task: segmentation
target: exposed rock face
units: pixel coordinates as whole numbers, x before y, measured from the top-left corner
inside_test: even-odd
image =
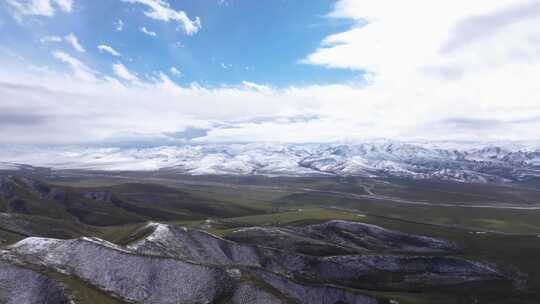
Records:
[[[291,250],[313,255],[334,255],[342,252],[357,253],[373,251],[378,252],[429,253],[456,253],[461,249],[454,244],[444,240],[429,237],[406,234],[363,223],[336,220],[319,224],[302,227],[290,227],[284,228],[268,227],[255,227],[240,229],[226,235],[227,239],[242,243],[262,245],[280,249]],[[325,252],[335,250],[329,254]]]
[[[0,303],[11,304],[66,304],[70,303],[69,299],[64,293],[63,287],[60,284],[44,275],[40,274],[36,272],[13,264],[0,258]],[[0,252],[0,257],[4,253]]]

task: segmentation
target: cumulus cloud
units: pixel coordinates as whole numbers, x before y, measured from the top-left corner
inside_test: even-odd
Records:
[[[322,85],[282,88],[265,87],[249,81],[233,86],[211,88],[193,84],[180,86],[162,73],[153,80],[143,81],[121,64],[113,66],[116,76],[128,82],[124,83],[95,72],[78,60],[64,53],[58,52],[54,55],[71,67],[71,74],[56,74],[39,70],[0,71],[0,93],[3,97],[3,107],[9,106],[21,113],[27,113],[34,123],[26,129],[11,123],[10,128],[0,130],[1,142],[38,143],[46,138],[48,143],[87,143],[150,140],[154,143],[170,143],[176,140],[169,135],[181,132],[192,127],[206,131],[192,140],[203,142],[277,141],[284,142],[326,142],[384,137],[398,139],[474,140],[535,139],[540,125],[538,105],[526,115],[505,107],[489,110],[506,114],[505,119],[493,115],[483,116],[484,105],[472,103],[465,108],[457,110],[434,103],[421,111],[412,102],[397,102],[368,99],[372,93],[363,86],[348,85]]]
[[[337,3],[335,10],[329,16],[333,18],[348,18],[357,21],[357,25],[347,31],[326,37],[319,49],[305,58],[304,63],[322,65],[331,68],[341,68],[372,71],[386,78],[420,74],[427,68],[439,67],[443,68],[456,67],[466,72],[476,73],[485,70],[495,70],[520,60],[518,54],[528,58],[540,56],[537,52],[540,43],[531,37],[539,36],[540,1],[534,0],[525,1],[503,0],[494,1],[484,0],[475,1],[473,5],[468,1],[453,1],[442,4],[434,1],[416,0],[398,3],[388,0],[383,1],[367,0],[358,1],[350,0],[342,0]],[[425,14],[417,13],[421,11],[430,12]]]
[[[85,50],[81,45],[78,39],[72,32],[64,37],[65,41],[71,45],[76,51],[81,52],[85,52]]]
[[[157,36],[157,33],[149,30],[146,27],[142,26],[144,27],[140,27],[139,30],[143,33],[150,36],[155,37]]]
[[[376,104],[388,110],[385,116],[395,118],[389,125],[411,126],[424,122],[430,125],[454,116],[464,119],[510,121],[517,117],[523,117],[540,111],[540,104],[537,99],[540,93],[536,80],[540,77],[540,12],[539,1],[490,0],[445,2],[421,0],[407,1],[343,0],[338,2],[329,18],[346,18],[356,21],[356,25],[349,30],[326,37],[318,50],[307,56],[302,62],[332,68],[349,69],[367,72],[369,80],[358,97],[360,103]]]
[[[98,49],[102,52],[105,52],[111,54],[109,55],[118,56],[116,57],[121,56],[121,54],[113,48],[111,46],[105,45],[101,44],[103,45],[98,45]]]
[[[180,76],[182,75],[181,71],[177,69],[177,68],[173,66],[173,67],[170,68],[170,71],[172,75],[176,76]]]
[[[57,10],[60,10],[68,13],[72,11],[73,4],[73,0],[6,0],[7,5],[12,9],[13,15],[20,23],[25,16],[39,16],[50,17],[54,16]]]
[[[162,73],[154,74],[154,79],[138,76],[120,63],[113,65],[114,78],[98,73],[67,53],[56,52],[52,55],[68,65],[70,73],[58,73],[48,70],[17,67],[0,69],[1,113],[18,113],[13,120],[0,128],[1,142],[34,143],[47,139],[47,143],[115,142],[128,138],[168,142],[184,138],[200,142],[249,141],[315,142],[376,138],[446,140],[537,140],[540,127],[540,88],[537,84],[540,74],[540,26],[534,1],[492,0],[437,2],[431,1],[343,0],[338,2],[328,17],[353,19],[356,23],[351,29],[328,36],[315,51],[303,60],[307,64],[358,71],[362,79],[342,84],[296,86],[280,88],[262,85],[248,78],[237,85],[210,87],[197,84],[179,85]],[[30,122],[24,128],[17,121]]]
[[[138,80],[137,76],[126,68],[123,64],[119,63],[112,65],[113,70],[116,75],[121,78],[128,81],[136,81]]]
[[[184,11],[178,10],[174,10],[167,1],[161,0],[123,0],[124,2],[134,4],[140,4],[146,6],[148,10],[143,13],[148,17],[153,19],[167,22],[171,21],[175,21],[183,28],[184,32],[188,35],[192,35],[198,32],[201,27],[201,22],[198,16],[195,19],[191,20]]]

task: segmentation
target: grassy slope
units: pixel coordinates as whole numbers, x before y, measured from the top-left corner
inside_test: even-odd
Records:
[[[67,288],[67,292],[75,299],[76,303],[81,304],[93,304],[97,303],[102,304],[127,304],[127,303],[105,292],[98,289],[93,286],[73,277],[50,271],[45,274],[68,287]]]
[[[445,303],[475,303],[475,299],[483,303],[538,303],[540,296],[537,292],[540,287],[540,270],[536,259],[540,254],[540,244],[538,237],[528,236],[517,236],[494,234],[477,234],[470,231],[461,229],[440,227],[370,216],[360,217],[355,214],[314,208],[299,211],[268,215],[243,217],[226,220],[248,226],[255,225],[263,226],[282,225],[295,225],[334,219],[340,219],[360,221],[405,232],[439,237],[458,243],[466,248],[464,257],[496,264],[504,271],[514,276],[519,268],[527,275],[527,286],[520,292],[515,291],[510,283],[495,282],[491,283],[470,284],[462,287],[434,288],[430,291],[419,294],[409,293],[389,293],[377,292],[373,294],[390,296],[399,300],[400,304]],[[222,234],[233,229],[218,229],[210,231]]]
[[[176,191],[162,189],[152,192],[150,185],[142,191],[153,194],[143,198],[128,194],[134,191],[134,186],[118,185],[127,182],[140,182],[143,178],[137,176],[119,180],[111,178],[90,180],[60,181],[65,186],[111,187],[113,192],[132,203],[180,213],[185,212],[197,218],[180,218],[169,222],[195,227],[205,227],[202,215],[209,217],[220,217],[215,214],[204,214],[200,210],[218,211],[222,207],[226,218],[224,226],[207,228],[213,233],[225,233],[237,225],[245,226],[256,225],[297,225],[332,219],[341,219],[362,221],[401,231],[444,238],[455,242],[467,248],[464,256],[498,264],[504,271],[515,272],[517,268],[527,275],[526,289],[518,293],[511,286],[493,283],[441,288],[417,294],[405,293],[381,293],[396,298],[402,303],[540,303],[540,267],[536,261],[540,255],[540,211],[408,205],[364,198],[358,199],[341,197],[324,193],[300,193],[298,189],[309,188],[365,194],[365,186],[377,193],[406,199],[442,203],[467,202],[474,203],[497,202],[526,204],[538,201],[538,190],[524,188],[455,184],[393,181],[389,183],[368,180],[354,179],[345,182],[325,179],[272,179],[228,180],[216,177],[191,179],[187,181],[171,180],[152,180],[152,183],[162,184]],[[129,224],[111,227],[102,227],[91,233],[112,241],[122,240],[138,228],[141,224]],[[483,230],[492,230],[513,235],[507,235],[494,233],[482,234],[474,233]],[[206,206],[193,205],[192,199]],[[332,205],[342,210],[329,209]]]
[[[381,215],[413,221],[443,225],[468,227],[473,230],[492,230],[505,233],[518,234],[540,234],[540,210],[524,210],[481,208],[453,207],[445,207],[433,205],[414,205],[362,198],[357,199],[326,195],[318,193],[300,193],[283,198],[274,205],[286,205],[298,208],[315,206],[326,207],[333,207],[356,210],[360,213]]]

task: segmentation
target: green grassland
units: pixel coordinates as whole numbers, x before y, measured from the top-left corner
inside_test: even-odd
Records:
[[[524,186],[488,185],[400,180],[377,180],[358,178],[339,178],[187,177],[166,173],[147,176],[142,173],[121,173],[78,176],[72,172],[68,177],[48,176],[39,177],[49,186],[63,189],[71,199],[67,204],[41,198],[31,191],[20,188],[17,193],[27,210],[11,215],[24,223],[24,234],[5,223],[0,223],[0,238],[5,245],[30,235],[69,238],[85,235],[99,237],[121,244],[129,242],[129,237],[149,220],[203,229],[221,236],[239,227],[260,226],[293,226],[338,219],[364,222],[404,232],[438,237],[452,241],[464,247],[464,257],[492,263],[514,278],[514,284],[497,282],[438,288],[418,293],[396,293],[365,291],[376,295],[389,296],[398,300],[400,304],[451,303],[540,303],[540,211],[519,208],[540,203],[540,190]],[[86,191],[108,191],[123,203],[100,202],[88,199],[81,194]],[[61,278],[69,285],[73,285],[82,298],[98,297],[99,292],[81,282],[69,282],[70,278]],[[0,212],[9,212],[8,203],[0,198]],[[105,296],[101,303],[119,303],[113,298]],[[501,206],[514,206],[518,209],[494,208]],[[470,208],[471,204],[486,208]]]

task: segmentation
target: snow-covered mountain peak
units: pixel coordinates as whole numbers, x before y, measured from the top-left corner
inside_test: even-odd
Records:
[[[233,144],[196,144],[173,146],[163,146],[144,148],[83,148],[75,147],[35,148],[31,149],[6,147],[0,151],[0,170],[15,170],[23,164],[60,169],[126,171],[145,170],[167,170],[181,174],[196,175],[206,175],[210,174],[229,175],[302,176],[318,175],[341,176],[395,176],[419,179],[431,178],[461,181],[493,182],[537,180],[540,176],[540,149],[533,144],[513,143],[454,143],[446,142],[434,143],[404,142],[389,140],[376,140],[356,143],[326,144],[287,144],[263,143]]]

